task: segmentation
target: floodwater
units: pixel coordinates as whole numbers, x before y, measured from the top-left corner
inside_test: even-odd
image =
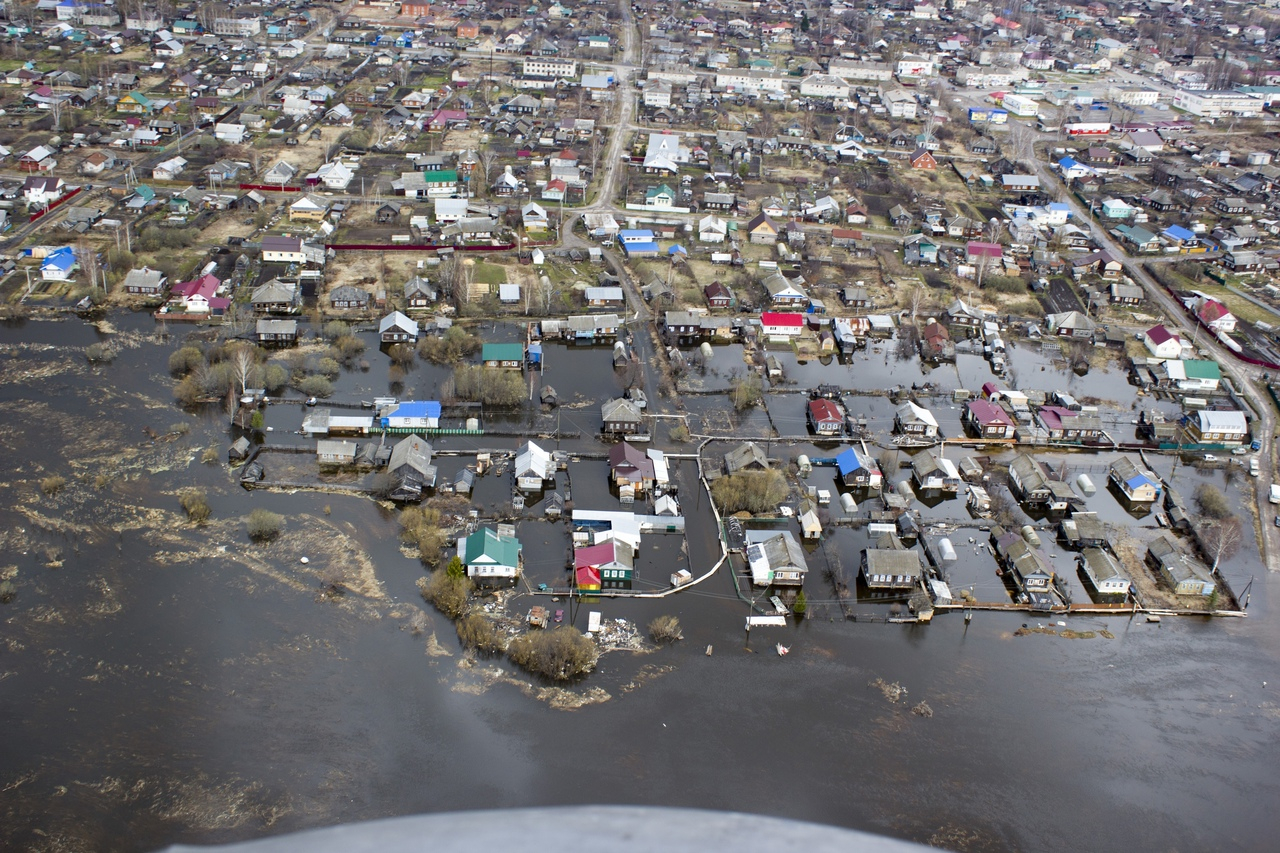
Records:
[[[82,349],[104,336],[77,320],[0,326],[0,398],[6,407],[0,573],[14,581],[18,597],[0,610],[0,847],[17,850],[151,850],[173,842],[218,842],[363,819],[427,811],[584,803],[664,804],[750,811],[849,826],[965,850],[1272,850],[1277,827],[1280,631],[1269,604],[1275,586],[1250,543],[1228,566],[1233,583],[1256,574],[1249,619],[1166,618],[1162,623],[1072,616],[1074,631],[1110,630],[1115,639],[1012,634],[1028,615],[940,616],[928,626],[843,621],[823,577],[809,578],[810,617],[784,629],[742,630],[748,610],[725,571],[696,588],[657,602],[604,600],[584,607],[643,625],[664,612],[680,617],[686,640],[648,653],[608,652],[595,673],[564,691],[546,689],[501,662],[463,657],[449,623],[420,601],[414,584],[424,570],[398,543],[396,517],[366,499],[336,494],[243,492],[224,465],[199,462],[208,446],[225,458],[225,420],[218,412],[185,413],[173,406],[165,361],[176,341],[155,342],[147,318],[112,317],[121,353],[109,367],[88,367]],[[690,530],[686,555],[668,538],[646,543],[640,569],[646,579],[683,558],[697,576],[718,558],[711,514],[690,463],[677,466]],[[532,508],[520,525],[539,574],[561,571],[565,533]],[[610,367],[591,350],[551,357],[556,385],[573,384],[572,359],[589,354],[585,394],[615,393]],[[238,518],[257,506],[285,514],[285,532],[273,546],[250,546]],[[342,377],[341,394],[381,393],[389,380],[384,357],[370,351],[371,370]],[[176,492],[191,485],[207,489],[214,516],[206,528],[182,520]],[[575,499],[606,501],[602,462],[573,469]],[[856,560],[859,533],[842,527],[818,560]],[[487,511],[509,497],[509,479],[482,478],[478,502]],[[1133,522],[1102,489],[1088,503],[1115,524]],[[320,594],[327,573],[338,572],[351,591],[337,601]],[[39,481],[56,472],[69,481],[53,498],[42,494]],[[868,684],[877,678],[907,688],[896,703]],[[1223,477],[1183,468],[1176,476],[1185,495],[1197,477]],[[964,505],[949,501],[925,513],[960,517]],[[433,367],[418,365],[411,381],[436,382]],[[143,428],[163,434],[179,423],[190,431],[154,441]],[[711,412],[715,398],[689,398]],[[911,713],[923,701],[933,716]]]

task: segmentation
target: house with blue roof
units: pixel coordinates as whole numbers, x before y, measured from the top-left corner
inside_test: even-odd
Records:
[[[439,429],[442,407],[439,401],[406,401],[384,410],[379,418],[379,424],[384,429]]]
[[[1140,469],[1127,457],[1121,457],[1111,464],[1109,471],[1109,479],[1130,503],[1152,503],[1160,498],[1162,491],[1160,481],[1154,473]]]
[[[839,480],[846,486],[858,488],[879,488],[882,483],[882,474],[874,458],[854,447],[848,447],[834,458]]]
[[[1094,169],[1068,156],[1061,159],[1055,164],[1061,175],[1064,182],[1069,182],[1077,178],[1082,178],[1095,173]]]
[[[1196,234],[1183,226],[1175,225],[1170,225],[1161,232],[1160,239],[1169,245],[1178,247],[1185,250],[1196,246],[1199,241]]]
[[[619,231],[618,238],[624,251],[628,257],[650,255],[656,255],[660,253],[660,249],[652,231],[647,229],[631,229]]]
[[[74,247],[64,246],[46,256],[41,263],[41,276],[43,280],[65,281],[70,280],[72,276],[79,267]]]

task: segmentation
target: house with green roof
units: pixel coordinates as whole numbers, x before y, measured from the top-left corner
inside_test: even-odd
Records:
[[[669,209],[675,205],[676,197],[675,191],[665,184],[658,184],[660,185],[647,189],[645,197],[645,205],[651,207],[664,208]]]
[[[525,354],[524,345],[520,343],[484,343],[482,347],[482,362],[485,367],[509,369],[522,369],[525,361]]]
[[[504,535],[486,527],[458,541],[458,556],[462,561],[470,578],[487,580],[492,579],[499,580],[514,579],[520,575],[522,568],[522,545],[514,536]]]
[[[150,98],[138,91],[132,91],[120,97],[116,105],[116,111],[124,113],[132,113],[149,114],[154,110],[154,105]]]

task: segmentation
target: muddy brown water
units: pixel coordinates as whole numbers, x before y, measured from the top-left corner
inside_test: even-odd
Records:
[[[451,626],[417,597],[421,564],[399,548],[394,514],[357,496],[242,492],[225,466],[200,464],[204,447],[226,448],[225,418],[215,411],[185,413],[172,405],[165,359],[177,340],[127,345],[110,367],[88,368],[82,349],[104,337],[78,320],[0,326],[0,399],[6,408],[0,573],[15,580],[19,596],[0,613],[0,848],[18,850],[153,850],[169,843],[225,841],[341,822],[425,811],[592,802],[682,805],[750,811],[839,824],[966,850],[1274,849],[1280,638],[1269,600],[1275,586],[1250,542],[1228,566],[1234,584],[1256,574],[1248,620],[1071,618],[1074,631],[1111,630],[1116,639],[1013,634],[1029,617],[979,612],[970,625],[949,615],[922,627],[843,622],[822,577],[809,577],[812,617],[784,629],[742,630],[747,611],[727,573],[664,601],[599,601],[580,608],[643,624],[663,612],[680,616],[686,640],[648,653],[606,653],[597,671],[565,692],[548,690],[499,660],[470,661],[461,654]],[[691,566],[708,567],[718,556],[709,508],[687,465],[680,465]],[[561,528],[530,520],[528,554],[546,575],[564,558]],[[239,518],[257,506],[285,515],[285,534],[271,547],[249,544]],[[195,485],[208,491],[214,514],[207,528],[192,528],[179,516],[176,491]],[[370,349],[371,371],[341,377],[343,394],[382,391],[386,359]],[[612,370],[592,352],[583,370],[584,394],[614,393]],[[356,591],[332,601],[319,593],[324,570],[341,571]],[[108,340],[151,334],[150,319],[121,316]],[[641,562],[647,574],[683,557],[665,540]],[[858,534],[840,531],[833,552],[842,566],[857,560]],[[1102,489],[1090,502],[1116,524],[1127,518]],[[186,423],[188,434],[153,442],[142,430]],[[69,481],[55,497],[42,495],[38,481],[55,472]],[[896,703],[868,684],[878,678],[907,690]],[[479,503],[496,506],[506,490],[488,482]],[[604,502],[608,490],[594,482],[580,494]],[[1180,469],[1180,489],[1189,494],[1196,471]],[[934,709],[932,718],[910,713],[920,700]],[[432,368],[421,364],[412,375],[435,382]],[[601,463],[587,463],[580,476],[598,478]],[[945,501],[925,515],[957,515]],[[603,449],[586,437],[573,447]]]

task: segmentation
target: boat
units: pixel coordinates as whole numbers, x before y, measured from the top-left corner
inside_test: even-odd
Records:
[[[790,650],[789,647],[786,647],[779,643],[776,647],[777,654],[780,656],[784,656],[788,654]]]
[[[1161,622],[1161,617],[1156,614],[1148,614],[1146,618],[1146,622],[1157,623]]]

